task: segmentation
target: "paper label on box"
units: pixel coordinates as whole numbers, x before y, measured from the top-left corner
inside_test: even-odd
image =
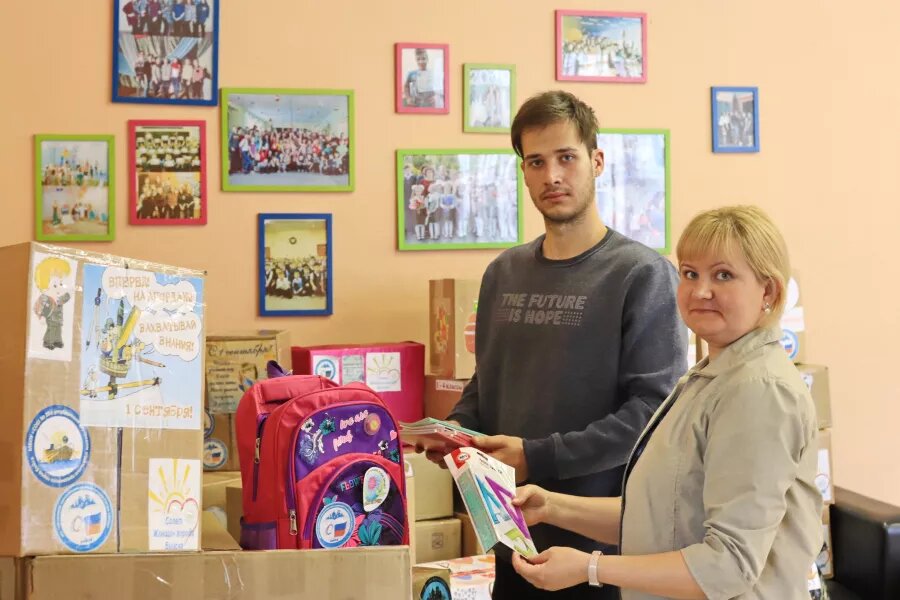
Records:
[[[111,532],[114,516],[109,498],[103,489],[91,483],[80,483],[66,489],[59,497],[54,508],[53,526],[57,537],[66,547],[75,552],[90,552],[103,545]]]
[[[800,346],[799,348],[800,343],[797,334],[793,331],[784,328],[780,342],[783,347],[788,354],[789,357],[792,361],[799,354]]]
[[[400,352],[368,352],[366,356],[366,384],[377,392],[402,392],[402,374],[400,356]]]
[[[71,362],[75,313],[76,278],[78,262],[67,258],[43,253],[35,252],[33,258],[33,271],[30,278],[31,282],[27,353],[28,357]]]
[[[228,450],[224,442],[216,438],[209,438],[204,441],[203,450],[203,467],[209,469],[219,469],[228,461]]]
[[[201,429],[202,368],[203,312],[202,280],[133,269],[86,264],[83,269],[84,298],[82,315],[81,400],[81,423],[89,426],[182,429]]]
[[[44,484],[55,487],[64,487],[76,481],[82,475],[89,461],[91,447],[89,434],[80,423],[78,414],[72,408],[62,405],[52,405],[42,409],[32,421],[26,433],[25,448],[25,457],[35,477]]]
[[[824,502],[829,502],[832,500],[831,493],[831,479],[829,455],[829,450],[826,448],[820,448],[818,451],[818,473],[815,479],[816,484],[822,494]]]
[[[365,368],[363,356],[359,354],[354,354],[350,355],[346,355],[341,358],[341,366],[343,385],[355,382],[365,382]]]
[[[207,356],[206,373],[207,405],[213,414],[234,413],[242,396],[257,380],[266,378],[266,366],[269,360],[277,360],[275,340],[214,340],[207,342],[206,348]]]
[[[435,381],[435,388],[437,391],[462,392],[466,384],[466,381],[450,380],[442,380],[440,379]]]
[[[150,458],[149,465],[148,513],[149,517],[148,530],[149,541],[148,546],[151,551],[163,550],[172,551],[199,550],[199,525],[201,517],[201,507],[199,495],[201,488],[201,466],[199,460],[168,458]]]
[[[322,355],[313,355],[313,374],[324,377],[333,381],[341,386],[341,374],[339,368],[340,361],[338,357]]]

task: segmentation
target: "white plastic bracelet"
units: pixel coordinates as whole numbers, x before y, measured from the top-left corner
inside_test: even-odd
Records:
[[[600,551],[595,549],[592,553],[588,567],[588,582],[590,586],[601,587],[604,585],[599,581],[598,574],[598,564],[599,558],[604,554]]]

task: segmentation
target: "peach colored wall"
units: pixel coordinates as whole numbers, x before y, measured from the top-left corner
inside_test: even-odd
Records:
[[[802,271],[808,326],[808,360],[830,365],[834,411],[834,462],[836,483],[900,504],[900,385],[897,380],[900,274],[894,255],[900,212],[897,191],[900,86],[894,80],[899,4],[881,2],[878,11],[849,18],[845,7],[829,2],[686,0],[607,1],[603,9],[649,12],[648,81],[645,85],[561,83],[554,82],[554,8],[598,9],[597,2],[528,0],[459,0],[455,2],[259,0],[226,0],[221,22],[220,86],[350,88],[356,89],[356,192],[336,194],[222,193],[219,189],[218,108],[111,104],[111,10],[107,1],[3,2],[0,11],[5,28],[0,40],[4,150],[0,162],[4,223],[0,246],[30,240],[33,227],[32,136],[37,133],[113,133],[117,141],[117,241],[82,245],[86,248],[208,270],[208,332],[261,327],[290,328],[296,342],[305,344],[427,338],[427,279],[441,277],[479,277],[495,251],[400,253],[395,250],[394,150],[402,147],[508,147],[505,135],[462,134],[461,74],[463,62],[517,63],[519,99],[554,86],[573,91],[595,106],[605,127],[670,127],[672,139],[672,217],[675,236],[695,211],[724,203],[759,203],[775,217],[789,241],[795,266]],[[127,226],[126,120],[135,118],[203,118],[209,123],[209,224],[203,228]],[[334,214],[335,315],[321,318],[256,318],[256,213],[261,212],[330,212]],[[445,116],[394,114],[393,45],[397,40],[450,43],[450,114]],[[710,85],[757,85],[761,94],[761,154],[713,155],[710,151]],[[543,231],[535,210],[526,204],[526,239]]]

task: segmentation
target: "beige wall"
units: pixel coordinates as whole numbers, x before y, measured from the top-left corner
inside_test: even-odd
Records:
[[[605,127],[670,127],[672,138],[673,234],[698,210],[725,203],[750,202],[764,206],[777,220],[789,240],[795,266],[802,271],[808,324],[808,358],[831,366],[834,413],[834,461],[837,484],[900,504],[900,386],[897,382],[900,274],[894,255],[900,212],[896,182],[900,166],[896,34],[900,5],[880,1],[878,11],[850,16],[845,5],[833,1],[609,0],[602,8],[649,12],[648,81],[645,85],[558,83],[554,82],[554,8],[598,8],[594,1],[460,0],[456,2],[259,0],[227,0],[221,24],[220,85],[356,89],[356,192],[344,194],[222,193],[219,189],[218,108],[111,104],[111,16],[108,1],[1,3],[4,32],[0,39],[4,144],[0,169],[4,218],[0,246],[33,239],[32,136],[37,133],[113,133],[117,140],[117,241],[82,245],[86,248],[208,270],[209,332],[267,326],[289,328],[298,344],[427,338],[427,279],[437,277],[478,277],[496,251],[401,253],[395,251],[394,150],[421,147],[507,147],[504,135],[462,134],[461,74],[463,62],[505,62],[518,64],[518,98],[555,86],[572,90],[595,106]],[[134,118],[205,118],[209,125],[209,224],[204,227],[132,227],[126,224],[126,120]],[[321,318],[256,318],[256,213],[261,212],[330,212],[334,214],[335,315]],[[401,40],[450,43],[450,115],[400,115],[393,113],[393,43]],[[758,85],[761,93],[761,154],[732,156],[710,153],[709,85]],[[532,207],[526,207],[526,239],[543,230]]]

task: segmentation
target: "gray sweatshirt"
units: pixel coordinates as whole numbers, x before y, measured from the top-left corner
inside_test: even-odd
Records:
[[[621,492],[623,467],[634,444],[650,418],[686,370],[687,336],[676,306],[677,273],[669,261],[652,250],[610,229],[602,241],[576,258],[558,261],[546,259],[541,252],[544,235],[528,244],[507,250],[489,265],[482,280],[476,324],[476,372],[449,418],[489,435],[506,434],[524,438],[529,480],[551,490],[583,496],[618,496]],[[589,539],[542,524],[530,529],[540,551],[556,544],[588,550],[601,547]]]

